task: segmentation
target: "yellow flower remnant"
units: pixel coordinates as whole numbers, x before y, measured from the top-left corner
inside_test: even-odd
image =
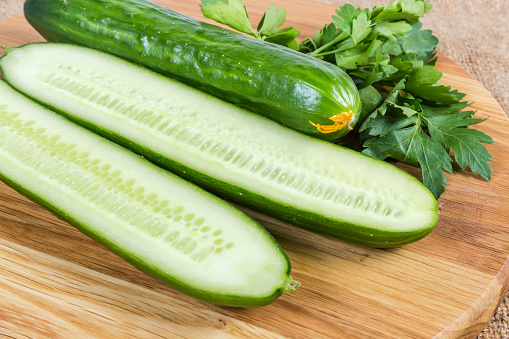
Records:
[[[326,134],[328,133],[332,133],[342,129],[343,128],[348,125],[351,120],[353,116],[353,112],[354,111],[350,110],[347,112],[343,112],[328,118],[333,121],[335,123],[332,125],[324,125],[316,124],[310,121],[309,122],[314,126],[322,133]],[[349,128],[351,129],[350,125]]]

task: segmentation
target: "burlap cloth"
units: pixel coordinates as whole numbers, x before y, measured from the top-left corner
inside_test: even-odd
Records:
[[[505,113],[509,114],[509,18],[509,0],[431,0],[434,9],[423,18],[424,28],[432,29],[440,41],[439,50],[460,65],[485,86],[501,106]],[[477,338],[509,338],[509,293],[508,293],[487,326]],[[0,0],[0,20],[21,13],[23,0]],[[357,7],[366,8],[386,3],[386,0],[313,0],[338,5],[350,3]]]

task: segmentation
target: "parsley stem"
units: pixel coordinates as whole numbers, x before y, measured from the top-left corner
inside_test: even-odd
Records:
[[[319,53],[322,52],[322,51],[338,43],[348,37],[348,34],[344,33],[338,35],[336,38],[325,44],[311,53],[309,55],[313,57],[316,57],[320,55],[325,55]]]
[[[337,48],[336,50],[327,51],[322,53],[312,55],[315,57],[320,57],[328,55],[337,53],[338,52]]]
[[[308,42],[312,44],[314,49],[317,49],[318,47],[314,40],[310,37],[306,37],[301,43],[300,46],[304,46],[304,44]],[[306,46],[304,48],[308,49],[311,53],[311,48],[310,48]]]

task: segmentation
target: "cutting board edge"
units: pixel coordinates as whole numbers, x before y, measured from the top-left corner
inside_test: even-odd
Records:
[[[488,324],[498,308],[509,289],[509,259],[507,259],[499,272],[495,277],[484,293],[457,319],[446,328],[435,336],[434,339],[472,338],[477,337]]]

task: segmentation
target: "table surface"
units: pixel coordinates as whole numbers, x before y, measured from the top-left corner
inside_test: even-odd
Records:
[[[6,1],[0,2],[0,18],[4,17],[4,19],[6,15],[9,15],[16,14],[17,10],[19,7],[19,2],[21,1],[17,0],[19,1]],[[488,326],[487,328],[481,336],[486,338],[491,337],[495,338],[496,337],[498,332],[491,330],[490,329],[490,325],[493,326],[493,323],[498,319],[494,318],[496,319],[492,319],[492,321]],[[504,97],[501,97],[500,101],[504,101]],[[358,2],[353,1],[351,3],[355,4]],[[498,320],[502,319],[499,316]],[[0,32],[1,36],[2,32]],[[503,76],[503,71],[502,74]]]

